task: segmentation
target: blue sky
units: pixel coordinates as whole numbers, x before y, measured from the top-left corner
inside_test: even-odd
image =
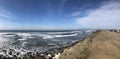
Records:
[[[43,29],[41,30],[48,29],[74,29],[91,28],[89,29],[98,28],[119,28],[120,26],[120,0],[0,0],[0,29],[29,29],[36,30]]]

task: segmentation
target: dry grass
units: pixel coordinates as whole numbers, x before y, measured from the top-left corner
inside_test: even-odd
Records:
[[[97,32],[92,35],[88,38],[81,42],[80,42],[72,47],[68,49],[61,54],[60,59],[120,59],[120,34],[115,33],[107,31],[101,31]]]

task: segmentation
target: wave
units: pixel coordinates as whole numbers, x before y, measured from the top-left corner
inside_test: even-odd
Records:
[[[2,52],[3,49],[9,52],[10,49],[14,50],[13,51],[13,54],[16,54],[16,52],[20,52],[20,55],[16,55],[19,57],[23,57],[21,56],[27,53],[27,52],[32,51],[34,54],[34,50],[37,50],[41,52],[44,51],[46,51],[51,48],[55,48],[58,47],[58,48],[62,46],[66,46],[73,43],[77,41],[82,37],[80,36],[87,36],[86,32],[87,33],[92,31],[83,31],[85,32],[81,31],[72,31],[70,32],[6,32],[4,33],[0,32],[0,49],[1,47],[0,51],[0,55],[4,55],[6,56],[13,57],[10,55],[4,54],[3,50]],[[7,50],[8,48],[9,50]]]
[[[22,36],[31,36],[31,34],[29,33],[16,33],[17,35]]]
[[[26,39],[17,39],[21,41],[24,40],[28,40]]]
[[[65,37],[76,36],[78,34],[76,33],[72,34],[66,35],[45,35],[44,34],[43,39],[47,39],[56,38]]]

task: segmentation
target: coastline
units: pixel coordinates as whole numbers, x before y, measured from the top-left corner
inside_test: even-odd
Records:
[[[120,45],[119,47],[120,43],[119,44],[120,40],[119,37],[120,39],[120,34],[115,32],[112,32],[108,30],[100,30],[96,32],[81,42],[80,42],[69,48],[65,50],[64,51],[60,56],[60,59],[118,59],[120,58],[119,54],[120,52],[119,48],[120,50]]]
[[[73,46],[82,41],[84,41],[85,38],[88,38],[86,37],[81,40],[79,40],[75,42],[74,43],[67,46],[65,46],[58,48],[53,48],[48,50],[44,52],[41,52],[36,50],[31,52],[32,51],[25,52],[25,50],[20,50],[22,51],[24,52],[17,52],[13,49],[4,49],[0,52],[4,53],[2,54],[4,55],[0,55],[0,59],[56,59],[57,58],[58,59],[61,53],[62,54],[64,51],[65,50]],[[7,56],[5,55],[4,54],[7,54]],[[22,54],[22,55],[19,54],[23,53]],[[90,33],[90,35],[91,35],[91,34]],[[88,37],[89,37],[89,36],[88,35]],[[14,53],[13,54],[13,52],[14,52]]]

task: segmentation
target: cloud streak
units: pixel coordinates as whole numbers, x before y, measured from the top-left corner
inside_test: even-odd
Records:
[[[5,9],[1,8],[0,9],[0,17],[7,18],[14,18],[14,15],[9,11]]]
[[[79,16],[81,13],[81,11],[76,11],[78,12],[71,13],[73,14],[69,16]]]
[[[100,7],[96,9],[92,9],[88,11],[85,12],[89,12],[85,14],[88,16],[75,18],[76,19],[76,23],[80,25],[82,29],[83,28],[120,28],[120,1],[111,1],[103,3]]]
[[[3,8],[0,8],[0,29],[8,29],[15,26],[12,25],[15,25],[15,22],[13,22],[13,19],[17,18],[13,15],[14,14],[9,11]]]
[[[60,5],[59,13],[60,15],[62,11],[66,2],[68,1],[66,0],[62,0],[61,4]]]

